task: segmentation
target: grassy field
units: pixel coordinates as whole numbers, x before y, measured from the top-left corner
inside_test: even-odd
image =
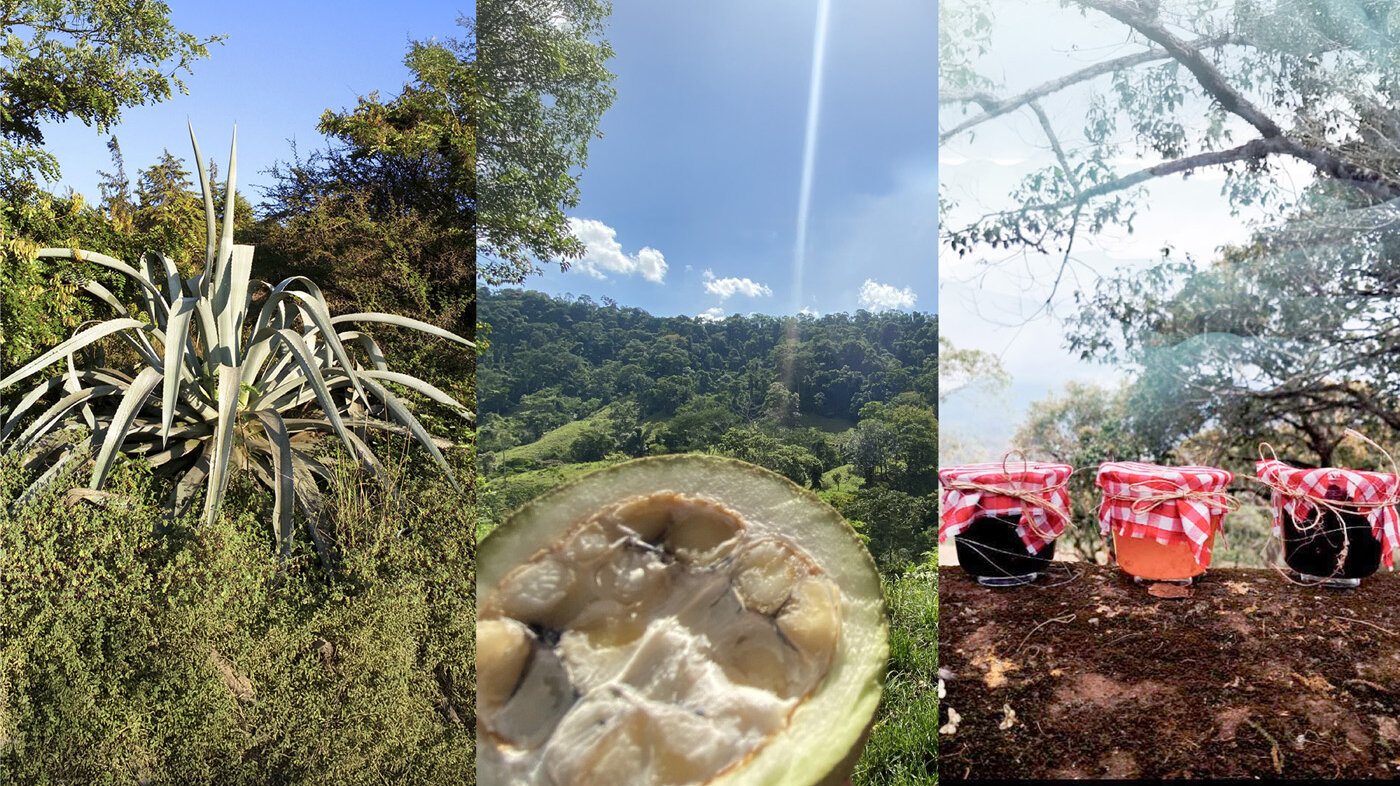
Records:
[[[890,660],[885,689],[872,733],[852,778],[854,786],[913,786],[937,783],[938,677],[937,629],[938,603],[936,565],[929,563],[896,578],[885,577],[885,587],[890,613]]]
[[[599,409],[584,419],[572,421],[542,434],[538,440],[530,443],[509,448],[501,452],[499,460],[502,464],[512,461],[540,462],[554,460],[566,460],[572,443],[586,430],[595,426],[602,426],[607,420],[611,411],[611,405]]]

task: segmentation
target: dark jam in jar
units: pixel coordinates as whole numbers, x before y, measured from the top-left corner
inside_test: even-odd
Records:
[[[1319,516],[1315,511],[1301,526],[1285,511],[1281,516],[1285,561],[1290,568],[1309,577],[1355,580],[1369,576],[1377,571],[1381,557],[1381,543],[1375,538],[1365,513],[1348,511],[1339,513],[1321,507]],[[1325,498],[1345,503],[1346,496],[1340,487],[1333,485],[1328,488]],[[1346,551],[1345,561],[1340,561],[1344,547]]]
[[[980,517],[973,520],[963,532],[954,537],[958,561],[962,569],[983,583],[1012,585],[1032,581],[1039,574],[1045,572],[1053,557],[1055,544],[1053,540],[1038,552],[1031,555],[1016,530],[1020,518]]]

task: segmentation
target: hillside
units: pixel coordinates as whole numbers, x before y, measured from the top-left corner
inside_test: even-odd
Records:
[[[1115,569],[1077,563],[1058,567],[1052,580],[1012,590],[983,589],[957,568],[940,569],[940,674],[947,691],[940,708],[939,770],[943,778],[1395,778],[1400,765],[1400,579],[1379,573],[1354,591],[1331,591],[1292,584],[1274,570],[1213,568],[1185,600],[1155,599]]]
[[[583,298],[553,298],[537,291],[483,289],[478,306],[488,344],[479,359],[479,455],[483,482],[477,534],[488,532],[519,504],[588,469],[643,456],[690,452],[730,456],[763,466],[821,494],[868,535],[871,552],[886,571],[917,563],[934,547],[937,427],[934,405],[937,374],[936,317],[895,312],[792,317],[732,316],[718,323],[687,317],[655,317],[641,310]]]

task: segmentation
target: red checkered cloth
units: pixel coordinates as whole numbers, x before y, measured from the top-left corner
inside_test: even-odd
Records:
[[[1272,487],[1273,535],[1281,537],[1280,517],[1285,511],[1297,522],[1308,522],[1314,514],[1315,507],[1309,498],[1325,500],[1329,487],[1336,486],[1344,493],[1346,499],[1329,502],[1346,511],[1354,510],[1365,515],[1375,537],[1382,544],[1382,558],[1387,568],[1393,568],[1395,551],[1400,548],[1400,520],[1395,505],[1400,488],[1400,477],[1394,474],[1336,468],[1309,469],[1291,467],[1278,459],[1257,461],[1256,474],[1260,480]]]
[[[1069,465],[1051,463],[1018,461],[976,464],[942,468],[938,474],[944,489],[939,540],[944,541],[962,532],[977,518],[1020,516],[1016,531],[1030,554],[1036,554],[1063,532],[1070,518],[1069,496],[1065,485],[1073,470]]]
[[[1233,474],[1223,469],[1197,466],[1171,467],[1139,462],[1105,462],[1100,465],[1095,483],[1104,492],[1099,511],[1101,533],[1106,539],[1111,530],[1120,537],[1149,538],[1165,545],[1188,543],[1198,565],[1209,565],[1211,553],[1209,541],[1212,533],[1219,530],[1229,502],[1225,489],[1233,479]]]

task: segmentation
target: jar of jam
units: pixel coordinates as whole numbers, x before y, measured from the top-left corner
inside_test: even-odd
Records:
[[[1206,571],[1210,564],[1213,542],[1231,502],[1225,491],[1234,474],[1220,468],[1192,466],[1174,467],[1138,462],[1106,462],[1101,464],[1095,481],[1102,494],[1099,515],[1101,533],[1105,538],[1112,537],[1118,566],[1140,583],[1163,582],[1190,585]]]
[[[983,585],[997,587],[1015,586],[1030,583],[1046,571],[1054,555],[1055,540],[1069,523],[1069,499],[1065,485],[1073,469],[1063,464],[1023,461],[956,466],[940,469],[939,478],[944,490],[939,542],[953,539],[960,567]]]
[[[1278,460],[1259,461],[1257,472],[1261,480],[1273,487],[1274,534],[1283,540],[1285,564],[1305,582],[1337,588],[1355,588],[1382,565],[1393,566],[1393,550],[1400,541],[1400,524],[1395,507],[1400,478],[1393,474],[1338,468],[1293,468]]]

